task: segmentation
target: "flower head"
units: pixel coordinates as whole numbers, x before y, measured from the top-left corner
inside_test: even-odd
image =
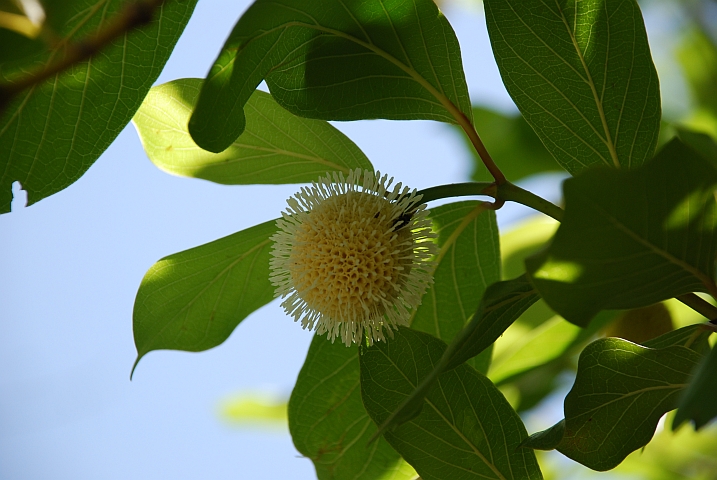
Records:
[[[390,190],[393,180],[372,171],[356,169],[347,175],[333,173],[306,187],[288,200],[289,206],[277,223],[279,230],[273,237],[270,280],[276,288],[276,295],[285,298],[281,307],[305,328],[316,329],[317,334],[327,333],[332,342],[338,335],[346,345],[362,341],[364,332],[370,343],[384,339],[384,326],[390,336],[397,325],[407,325],[412,311],[420,304],[422,295],[431,282],[430,261],[436,250],[428,212],[415,193],[399,183]]]

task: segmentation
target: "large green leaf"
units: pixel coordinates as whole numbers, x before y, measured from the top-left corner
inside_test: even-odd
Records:
[[[712,163],[678,139],[674,139],[648,164],[639,170],[621,171],[602,169],[588,171],[564,182],[565,217],[548,248],[525,261],[531,279],[547,303],[564,318],[583,327],[600,309],[626,309],[644,306],[689,292],[702,291],[717,292],[712,279],[715,269],[717,211],[713,194],[717,181],[717,172]]]
[[[436,384],[427,395],[424,408],[417,417],[385,433],[385,438],[416,470],[423,480],[440,479],[538,479],[542,476],[533,452],[518,447],[527,436],[521,420],[497,388],[485,377],[466,364],[440,375]],[[363,347],[360,357],[362,398],[366,409],[373,420],[380,424],[414,391],[423,378],[431,372],[439,361],[446,347],[445,343],[428,334],[402,327],[389,342],[378,342],[371,347]]]
[[[416,417],[424,406],[424,400],[442,374],[447,371],[487,351],[490,352],[490,348],[495,341],[505,330],[512,323],[540,297],[524,275],[513,280],[494,283],[487,288],[472,319],[453,339],[432,371],[422,377],[416,387],[379,426],[378,435]]]
[[[293,440],[298,450],[314,461],[319,478],[341,479],[346,478],[401,478],[412,471],[399,461],[400,456],[382,439],[366,448],[367,441],[376,433],[376,427],[367,415],[360,400],[358,350],[340,345],[333,345],[323,337],[317,337],[313,342],[291,397],[289,420]],[[472,201],[449,204],[430,210],[440,252],[437,259],[433,285],[424,296],[423,302],[414,315],[413,326],[450,338],[462,327],[474,309],[485,283],[499,276],[499,252],[494,212],[487,211],[479,202]]]
[[[548,151],[530,126],[520,114],[510,115],[504,114],[483,107],[473,106],[473,113],[474,124],[492,158],[507,178],[514,182],[531,175],[544,172],[563,170]],[[473,171],[471,178],[475,181],[493,181],[493,177],[489,172],[473,147],[464,135],[466,145],[474,158]]]
[[[694,372],[694,378],[682,397],[680,401],[679,408],[673,420],[673,429],[678,427],[685,421],[693,421],[695,429],[699,429],[705,425],[717,416],[717,374],[717,348],[714,348]]]
[[[167,349],[190,351],[202,351],[221,344],[244,318],[254,311],[272,300],[274,290],[269,281],[270,238],[276,231],[275,219],[209,243],[165,257],[154,264],[144,276],[135,300],[133,316],[134,339],[138,354],[135,367],[141,358],[152,350]]]
[[[556,448],[565,455],[590,468],[601,471],[614,468],[631,452],[640,448],[649,442],[662,415],[676,407],[680,394],[689,381],[693,369],[700,362],[701,354],[696,351],[702,348],[695,338],[701,334],[700,326],[691,326],[658,338],[652,345],[660,345],[660,348],[645,347],[617,338],[604,338],[591,343],[580,355],[576,380],[564,403],[565,419],[550,429],[534,435],[524,444],[533,448],[549,449]]]
[[[187,131],[187,123],[200,91],[202,81],[198,79],[181,79],[152,88],[133,120],[149,158],[161,169],[173,174],[206,179],[223,184],[269,184],[310,182],[329,171],[340,171],[347,173],[356,168],[373,170],[371,163],[355,144],[339,131],[325,121],[299,118],[277,105],[269,94],[256,90],[245,105],[246,129],[226,150],[217,154],[198,148]]]
[[[542,2],[526,2],[515,0],[485,0],[487,26],[494,53],[506,88],[526,119],[558,162],[573,175],[590,166],[636,167],[651,157],[657,141],[661,114],[658,78],[651,57],[641,13],[635,0],[599,0]]]
[[[411,328],[429,333],[436,337],[448,342],[463,328],[475,311],[486,288],[500,278],[500,253],[497,224],[494,212],[486,209],[481,202],[467,201],[449,204],[431,210],[431,217],[435,230],[438,234],[439,253],[435,259],[436,265],[433,277],[434,282],[424,295],[421,306],[416,310],[411,322]]]
[[[313,340],[289,401],[289,427],[296,449],[313,462],[319,479],[394,480],[415,478],[415,472],[383,438],[367,447],[368,441],[375,432],[376,427],[363,407],[360,391],[358,346],[347,347],[340,342],[332,343],[323,336],[316,336]]]
[[[380,0],[360,1],[316,0],[309,2],[298,0],[257,0],[239,20],[210,71],[189,124],[189,131],[198,145],[210,151],[219,152],[228,147],[245,129],[244,105],[258,84],[265,79],[277,103],[299,116],[332,120],[351,120],[376,118],[399,119],[429,119],[455,123],[472,115],[461,61],[459,45],[452,29],[432,0]]]
[[[82,176],[130,120],[152,84],[156,80],[193,11],[196,0],[168,2],[157,10],[152,22],[140,30],[122,36],[96,56],[24,92],[14,99],[0,115],[0,213],[9,212],[12,198],[11,185],[17,180],[28,193],[28,204],[32,204],[67,187]],[[102,28],[127,2],[123,0],[100,2],[96,0],[74,0],[70,2],[49,2],[47,14],[56,34],[67,40],[76,41]],[[63,55],[62,47],[55,50],[38,49],[17,34],[0,31],[0,43],[2,52],[20,50],[30,56],[0,63],[0,80],[7,81],[20,77],[29,70],[42,67]]]

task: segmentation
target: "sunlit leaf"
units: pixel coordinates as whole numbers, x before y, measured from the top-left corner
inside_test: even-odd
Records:
[[[256,90],[245,105],[246,129],[225,151],[215,154],[199,148],[192,139],[187,130],[187,123],[200,91],[202,81],[198,79],[180,79],[152,88],[133,120],[150,160],[161,169],[176,175],[201,178],[223,184],[269,184],[310,182],[329,171],[340,171],[346,173],[355,168],[374,170],[370,162],[355,144],[335,128],[325,121],[299,118],[277,105],[270,95]]]
[[[497,388],[485,377],[466,364],[442,374],[427,396],[424,407],[416,418],[386,432],[384,437],[416,470],[423,480],[463,478],[542,479],[533,451],[517,448],[527,435],[521,420]],[[446,347],[445,343],[428,334],[402,327],[389,342],[376,342],[372,347],[363,347],[360,355],[362,396],[365,407],[374,421],[380,424],[412,393],[424,377],[430,373],[439,361]]]
[[[135,368],[141,358],[152,350],[167,349],[190,351],[202,351],[221,344],[244,318],[273,299],[274,290],[269,281],[270,236],[276,231],[275,221],[272,220],[206,244],[162,258],[150,268],[143,279],[135,300],[133,319],[135,344],[138,352]]]
[[[156,80],[193,11],[196,0],[168,2],[157,10],[151,23],[141,29],[119,37],[98,55],[20,94],[0,115],[0,191],[0,213],[9,212],[12,199],[11,184],[17,180],[28,193],[28,206],[65,188],[80,178],[110,144],[130,120],[152,84]],[[95,0],[74,0],[70,2],[47,2],[48,20],[60,38],[76,41],[100,29],[105,22],[128,3],[123,0],[111,0],[99,5]],[[0,50],[12,52],[19,51],[25,54],[12,61],[0,62],[0,81],[9,81],[25,74],[31,70],[42,67],[63,55],[62,42],[58,42],[58,50],[39,49],[38,42],[28,43],[24,37],[0,30]],[[15,35],[8,44],[8,35]]]
[[[230,146],[245,128],[244,105],[263,78],[277,102],[296,115],[327,120],[352,120],[378,118],[397,119],[429,119],[455,123],[463,116],[471,118],[471,109],[461,61],[459,45],[452,29],[432,0],[393,1],[279,0],[257,0],[243,15],[234,28],[208,75],[189,125],[189,130],[196,143],[208,151],[219,152]]]
[[[358,346],[347,347],[340,342],[332,343],[323,336],[316,336],[312,342],[305,362],[300,372],[289,403],[289,427],[296,449],[313,462],[319,479],[393,480],[412,479],[416,476],[415,472],[383,438],[367,447],[368,441],[377,428],[364,409],[360,392]]]
[[[635,0],[589,0],[577,2],[525,2],[514,0],[485,0],[486,20],[493,50],[506,88],[527,121],[531,125],[547,148],[565,169],[574,175],[590,166],[637,167],[651,157],[657,141],[661,114],[659,82],[651,57],[641,12]]]
[[[678,139],[673,139],[651,162],[640,169],[629,171],[602,169],[588,171],[564,183],[565,217],[548,248],[525,261],[531,280],[548,304],[558,313],[571,322],[583,327],[599,310],[637,308],[693,291],[717,292],[713,280],[717,242],[717,214],[713,192],[717,183],[717,172],[711,162]]]

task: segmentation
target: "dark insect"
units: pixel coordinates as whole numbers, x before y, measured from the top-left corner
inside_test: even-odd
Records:
[[[409,224],[412,218],[414,211],[406,211],[395,219],[393,226],[395,227],[394,230],[398,230]]]

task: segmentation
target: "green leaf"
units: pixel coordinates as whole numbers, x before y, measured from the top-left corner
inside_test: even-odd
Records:
[[[246,131],[224,151],[216,154],[197,147],[187,130],[187,123],[200,91],[202,81],[198,79],[180,79],[152,88],[133,120],[148,156],[158,168],[176,175],[200,178],[223,184],[269,184],[310,182],[330,171],[348,172],[356,168],[373,170],[371,163],[355,144],[343,134],[325,121],[298,118],[279,106],[270,95],[256,90],[246,104]]]
[[[710,330],[699,325],[689,325],[667,333],[642,343],[643,346],[655,349],[664,348],[674,345],[681,345],[703,355],[709,352],[709,343],[708,341]]]
[[[190,351],[203,351],[221,344],[244,318],[273,299],[274,290],[269,281],[270,238],[276,231],[275,219],[206,244],[168,256],[155,263],[144,276],[135,300],[133,316],[134,339],[138,354],[133,371],[141,358],[152,350],[167,349]]]
[[[487,288],[472,320],[453,339],[436,366],[418,385],[414,391],[392,412],[380,426],[376,435],[380,435],[388,429],[409,421],[418,415],[423,407],[425,397],[441,374],[473,358],[481,358],[480,355],[489,350],[498,337],[526,310],[539,298],[532,286],[524,276],[509,281],[494,283]],[[482,364],[480,360],[473,363]]]
[[[580,328],[567,322],[559,316],[555,316],[550,320],[531,330],[518,341],[513,343],[508,351],[503,352],[500,356],[495,356],[488,376],[494,383],[498,384],[527,371],[557,358],[564,354],[580,332]]]
[[[257,0],[239,20],[210,71],[203,86],[198,103],[189,123],[189,130],[196,143],[207,151],[220,152],[229,146],[245,129],[244,105],[258,84],[264,79],[278,103],[296,115],[327,120],[390,119],[429,119],[453,123],[471,118],[471,109],[461,61],[459,45],[452,29],[432,0],[342,2],[334,0]]]
[[[489,348],[508,326],[539,298],[533,287],[524,275],[514,280],[494,283],[486,289],[480,304],[469,324],[456,335],[433,370],[423,378],[414,391],[407,395],[404,401],[380,425],[377,435],[381,434],[387,430],[410,420],[417,416],[423,407],[426,396],[443,373],[481,354]]]
[[[483,107],[473,106],[473,114],[474,124],[492,158],[507,178],[514,182],[534,174],[553,171],[562,171],[561,167],[548,151],[530,126],[520,114],[512,115],[503,114]],[[474,160],[472,177],[473,181],[490,181],[494,180],[475,150],[466,137],[461,135],[466,141],[466,145]]]
[[[713,135],[717,135],[717,98],[714,94],[714,87],[717,82],[717,43],[709,36],[708,32],[693,28],[682,35],[681,42],[677,49],[677,57],[682,67],[682,72],[690,92],[693,105],[693,112],[687,123],[694,127],[709,132]]]
[[[713,192],[717,183],[717,172],[710,162],[675,138],[648,165],[633,171],[601,169],[589,171],[564,183],[565,217],[548,248],[527,260],[526,265],[532,281],[548,305],[570,322],[583,326],[600,310],[638,308],[688,292],[709,291],[714,295],[717,291],[712,279],[717,243],[715,228],[717,217]]]
[[[323,336],[316,336],[313,340],[289,402],[289,426],[293,441],[298,451],[314,462],[318,478],[335,480],[348,479],[387,479],[395,480],[416,478],[415,472],[384,439],[367,446],[368,441],[377,428],[366,412],[361,401],[358,352],[358,346],[347,347],[339,342],[333,344]]]
[[[527,435],[521,420],[496,387],[485,377],[466,365],[462,365],[442,374],[426,398],[426,404],[419,416],[385,433],[385,438],[416,470],[423,480],[462,478],[538,479],[542,476],[532,450],[517,448]],[[363,347],[360,357],[362,398],[366,409],[373,420],[380,425],[414,391],[423,378],[435,368],[446,348],[446,344],[428,334],[401,327],[389,342],[377,342],[371,347]]]
[[[436,264],[433,277],[434,282],[424,295],[422,302],[411,320],[411,328],[429,333],[449,343],[472,316],[486,288],[500,278],[500,250],[495,213],[486,209],[482,202],[467,201],[448,204],[432,209],[430,214],[434,229],[438,235],[439,252],[435,260]]]
[[[523,445],[534,448],[556,448],[566,456],[592,469],[602,471],[614,468],[631,452],[644,446],[649,442],[662,415],[676,407],[680,394],[690,380],[692,370],[699,363],[701,355],[691,348],[691,340],[700,327],[692,325],[678,335],[671,332],[669,339],[658,338],[662,348],[649,348],[616,338],[603,338],[588,345],[580,355],[575,383],[565,400],[564,436],[556,443],[561,428],[557,425],[547,431],[535,434]],[[688,340],[682,335],[690,330]]]
[[[485,0],[485,7],[488,30],[496,60],[506,88],[527,121],[531,125],[547,148],[564,168],[573,174],[595,165],[632,168],[640,165],[652,156],[658,137],[661,113],[658,75],[652,61],[641,13],[635,0],[590,0],[578,2],[524,2],[516,0]]]
[[[672,425],[673,430],[677,429],[683,422],[691,421],[697,431],[717,416],[717,373],[717,349],[712,349],[707,357],[703,360],[694,373],[694,378],[680,399],[679,406]]]
[[[512,280],[497,282],[491,285],[486,291],[472,320],[454,340],[449,349],[451,356],[446,368],[450,369],[477,355],[494,343],[513,322],[534,303],[540,298],[525,274]]]
[[[0,165],[0,213],[9,212],[12,199],[11,184],[17,180],[28,193],[28,206],[65,188],[81,177],[128,123],[162,69],[193,11],[196,0],[179,2],[169,2],[155,12],[155,18],[145,27],[120,37],[98,55],[26,91],[13,100],[0,115],[0,151],[4,153]],[[76,41],[95,32],[128,3],[123,0],[110,0],[103,6],[95,0],[76,0],[71,3],[57,2],[65,10],[72,10],[66,21],[53,26],[58,37]],[[7,81],[26,74],[30,70],[42,67],[63,54],[61,50],[37,52],[31,48],[25,53],[32,54],[29,58],[3,63],[0,69],[0,80]],[[4,49],[12,50],[16,44],[1,43]],[[48,21],[53,18],[48,10]]]

